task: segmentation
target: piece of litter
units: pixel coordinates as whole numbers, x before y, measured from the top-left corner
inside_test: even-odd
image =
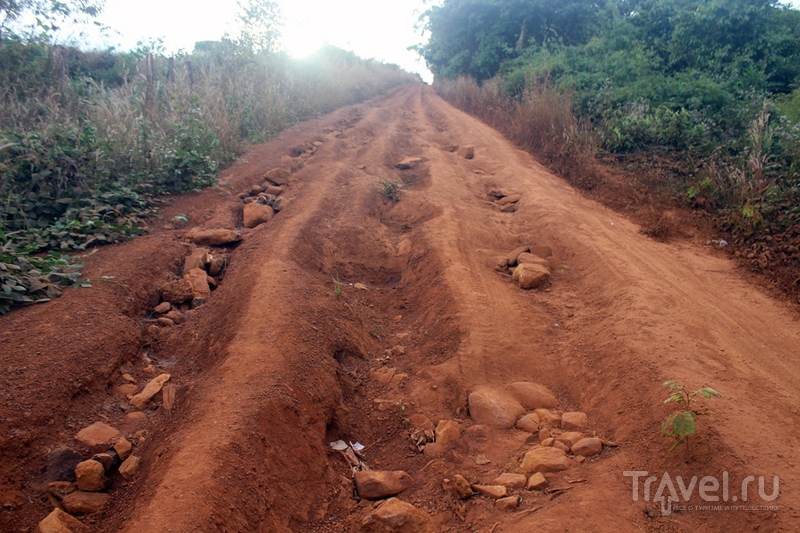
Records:
[[[354,288],[358,290],[369,290],[365,285],[360,283],[356,283],[355,285],[354,283]]]
[[[330,448],[337,451],[342,451],[347,450],[349,446],[346,442],[342,440],[337,440],[339,441],[331,442],[329,445]]]
[[[350,446],[357,452],[364,450],[365,446],[358,442],[354,443],[350,443]]]

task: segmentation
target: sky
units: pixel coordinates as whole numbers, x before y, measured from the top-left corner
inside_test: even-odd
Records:
[[[283,48],[296,57],[304,57],[328,43],[351,51],[360,56],[397,64],[407,70],[420,73],[430,81],[432,76],[416,53],[406,50],[409,46],[420,43],[423,39],[415,27],[420,15],[427,7],[425,0],[278,0],[285,20],[282,40]],[[104,41],[92,36],[91,41],[99,46],[112,45],[122,49],[131,49],[140,41],[162,38],[167,52],[191,51],[196,41],[217,40],[227,33],[234,36],[240,32],[236,24],[237,4],[235,0],[106,0],[105,10],[98,19],[113,31]]]

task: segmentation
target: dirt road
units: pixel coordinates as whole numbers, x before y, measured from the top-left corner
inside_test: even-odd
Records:
[[[41,451],[72,442],[69,428],[100,418],[117,425],[125,414],[108,390],[119,381],[120,364],[146,383],[138,341],[158,368],[169,371],[179,393],[174,410],[150,406],[147,437],[137,446],[143,464],[133,480],[114,479],[106,510],[83,519],[99,531],[357,531],[374,504],[354,499],[350,466],[327,443],[340,439],[365,444],[364,461],[374,470],[405,470],[414,483],[398,497],[427,513],[427,526],[406,524],[406,530],[477,531],[796,531],[800,528],[798,447],[800,436],[800,323],[793,310],[748,284],[719,252],[693,243],[662,244],[641,235],[634,224],[583,196],[488,127],[442,102],[430,89],[418,85],[304,125],[251,152],[223,177],[230,187],[181,198],[162,210],[163,219],[185,213],[194,226],[233,227],[240,223],[241,201],[225,191],[243,192],[273,166],[291,167],[294,173],[280,214],[252,231],[232,253],[224,280],[206,304],[191,312],[185,324],[132,338],[70,396],[49,405],[36,384],[59,357],[67,370],[77,365],[78,355],[58,354],[55,340],[43,341],[41,365],[5,384],[36,400],[53,414],[52,426],[28,437],[40,455],[26,454],[11,438],[4,442],[4,470],[29,499],[24,507],[3,511],[9,531],[25,530],[50,511],[31,480],[42,465]],[[479,426],[468,416],[468,394],[481,386],[500,388],[517,381],[539,382],[556,394],[560,411],[584,411],[589,417],[586,432],[618,445],[550,477],[550,492],[520,491],[521,503],[514,511],[501,511],[484,495],[458,502],[442,489],[442,481],[459,473],[472,482],[489,483],[502,472],[518,472],[521,457],[540,442],[532,433]],[[752,495],[748,503],[778,505],[780,510],[679,511],[663,517],[656,502],[632,501],[632,479],[624,471],[646,471],[655,476],[730,476],[733,496],[745,476],[766,476],[769,494],[773,476],[780,476],[780,498],[764,503]],[[140,290],[112,292],[95,304],[96,319],[56,334],[67,345],[116,316],[109,310],[131,297],[127,317],[145,316],[170,260],[118,273],[146,253],[181,258],[180,231],[159,228],[148,238],[101,252],[88,271],[139,280]],[[725,397],[711,402],[690,449],[667,453],[668,443],[660,434],[668,378],[694,388],[711,385]],[[498,258],[519,246],[550,246],[555,256],[549,287],[524,292],[494,268]],[[59,319],[51,314],[78,312],[86,295],[72,290],[58,302],[1,318],[4,368],[19,364],[12,356],[32,348],[16,332]],[[408,437],[408,418],[416,414],[459,423],[460,437],[439,455],[417,452]],[[493,188],[522,195],[515,212],[497,210],[488,194]],[[379,181],[404,182],[399,203],[389,201],[380,193]],[[394,166],[406,157],[422,158],[411,169],[399,170]],[[376,372],[390,368],[397,377],[384,385]],[[473,160],[450,150],[473,144]],[[688,505],[707,504],[695,492]]]

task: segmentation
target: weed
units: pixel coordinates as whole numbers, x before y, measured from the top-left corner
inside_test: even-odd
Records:
[[[689,393],[684,386],[671,379],[662,385],[670,390],[670,395],[663,403],[677,403],[680,408],[666,418],[662,424],[662,432],[665,437],[673,439],[673,443],[668,451],[672,451],[684,443],[689,449],[689,438],[696,433],[696,420],[700,413],[693,406],[701,397],[707,399],[714,397],[723,397],[720,393],[709,387],[704,387]]]
[[[399,182],[396,182],[386,179],[379,182],[381,193],[384,197],[391,201],[396,202],[400,200],[400,193],[403,187],[403,184]]]
[[[332,278],[334,285],[334,294],[337,299],[341,298],[342,292],[342,284],[337,274],[336,276],[332,276]]]

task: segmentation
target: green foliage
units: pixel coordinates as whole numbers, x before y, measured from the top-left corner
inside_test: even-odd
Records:
[[[709,387],[705,387],[691,392],[687,391],[684,386],[671,380],[663,384],[670,392],[669,396],[664,402],[665,404],[672,403],[679,405],[679,409],[667,417],[662,424],[662,433],[667,438],[673,439],[673,443],[669,450],[671,451],[684,444],[689,447],[689,438],[696,433],[696,421],[699,414],[693,405],[701,398],[709,399],[715,397],[723,397],[720,393]]]
[[[400,194],[403,187],[402,183],[384,179],[379,182],[380,189],[381,193],[384,197],[390,201],[396,202],[400,200]]]

